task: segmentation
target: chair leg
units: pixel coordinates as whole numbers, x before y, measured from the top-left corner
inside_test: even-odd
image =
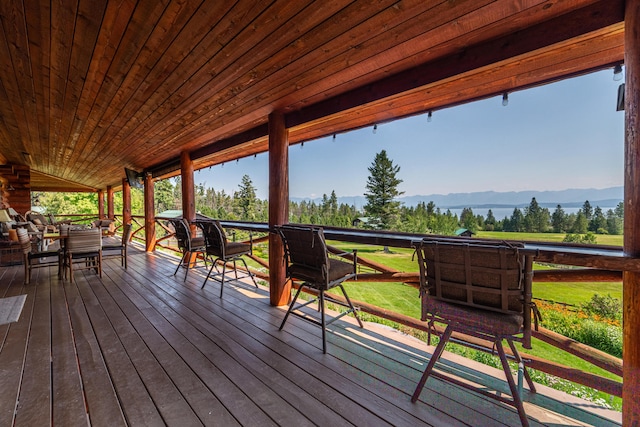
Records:
[[[289,305],[289,307],[278,330],[282,330],[282,329],[286,322],[290,314],[301,291],[304,286],[305,285],[300,285],[293,299]]]
[[[354,315],[354,316],[358,322],[360,327],[363,328],[363,324],[356,311],[356,309],[352,303],[346,292],[341,282],[338,286],[339,286],[350,308],[350,309]]]
[[[497,339],[495,343],[502,365],[512,396],[513,402],[513,406],[515,406],[518,412],[519,417],[523,427],[528,427],[529,423],[524,410],[523,403],[516,384],[510,369],[502,343],[502,339]]]
[[[322,350],[326,355],[326,328],[325,307],[324,290],[320,288],[319,295],[319,303],[321,319],[322,337]]]
[[[174,277],[177,273],[180,267],[183,263],[187,254],[187,252],[183,252],[183,254],[180,261],[177,266],[175,272],[174,270]]]
[[[222,298],[223,292],[224,283],[225,279],[226,266],[226,262],[223,261],[222,278],[221,283],[220,298]]]
[[[252,280],[256,288],[258,288],[258,286],[254,276],[249,269],[249,268],[245,260],[241,257],[240,259],[243,263],[248,274]]]
[[[510,347],[515,359],[516,363],[520,364],[523,363],[522,359],[516,347],[511,339],[506,339]],[[535,393],[536,389],[534,384],[530,376],[528,369],[525,366],[523,371],[525,379],[528,385],[531,392]]]
[[[216,266],[216,264],[217,260],[214,260],[204,281],[201,287],[201,290],[206,285],[207,281],[211,275],[211,274],[213,270]]]
[[[453,331],[453,329],[449,324],[440,338],[440,341],[436,347],[420,380],[417,386],[411,399],[412,403],[415,403],[418,399],[421,392],[425,384],[435,365],[435,364],[442,354],[447,343]]]

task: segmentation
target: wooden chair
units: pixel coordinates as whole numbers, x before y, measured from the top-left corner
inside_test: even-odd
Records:
[[[243,277],[250,277],[257,289],[258,286],[243,256],[252,254],[252,243],[238,242],[229,242],[222,227],[218,221],[201,221],[196,224],[202,229],[205,242],[206,252],[207,256],[215,257],[201,288],[204,288],[209,278],[213,278],[220,277],[221,286],[220,297],[222,297],[227,263],[232,261],[236,280]],[[239,276],[236,261],[242,261],[246,270],[246,274]],[[217,265],[218,261],[222,261],[222,271],[220,272]],[[212,275],[214,268],[216,269],[216,274]]]
[[[123,227],[123,234],[120,243],[114,244],[103,244],[102,249],[103,254],[103,258],[121,258],[121,265],[127,270],[127,250],[130,239],[131,241],[132,224],[125,224]]]
[[[187,221],[182,218],[169,220],[173,226],[175,231],[175,236],[178,242],[178,246],[182,253],[182,257],[173,274],[176,275],[180,267],[185,267],[185,275],[184,280],[185,282],[190,268],[197,263],[197,254],[199,253],[205,255],[205,267],[206,265],[206,251],[205,242],[203,237],[193,237],[191,233],[191,229]],[[196,255],[196,259],[192,261],[192,256]]]
[[[533,306],[531,299],[533,252],[527,251],[520,245],[482,241],[478,242],[453,239],[425,239],[417,244],[417,253],[420,270],[422,309],[422,320],[427,321],[433,331],[434,321],[447,325],[412,397],[412,403],[418,399],[427,379],[431,375],[447,380],[463,387],[472,389],[516,408],[523,426],[529,426],[519,391],[510,369],[502,343],[505,339],[513,354],[513,358],[526,379],[532,393],[536,391],[534,385],[513,342],[520,341],[525,348],[531,348],[531,314]],[[496,348],[511,392],[511,398],[504,397],[499,393],[494,394],[433,370],[453,332],[461,333],[486,340],[489,344],[488,349]]]
[[[98,274],[102,278],[102,237],[99,229],[94,228],[88,229],[78,229],[70,228],[64,243],[64,261],[65,277],[68,269],[70,281],[73,281],[73,276],[74,270],[89,269],[94,269]]]
[[[25,284],[29,284],[31,279],[32,268],[34,268],[57,266],[60,270],[61,262],[61,250],[52,250],[37,252],[33,251],[32,242],[27,229],[19,228],[16,231],[18,236],[18,240],[21,245],[23,253],[23,259],[25,278]],[[50,261],[52,257],[55,261]],[[59,278],[61,272],[59,270]]]
[[[329,257],[322,228],[309,226],[284,225],[275,227],[276,232],[280,235],[284,243],[287,279],[302,281],[291,302],[279,329],[282,330],[290,314],[293,314],[312,323],[319,325],[322,329],[322,343],[323,353],[326,353],[326,326],[336,321],[347,314],[352,313],[362,328],[362,323],[342,284],[346,279],[356,278],[357,252],[353,252],[353,262],[350,263]],[[345,307],[348,309],[327,322],[325,318],[325,305],[326,301]],[[317,301],[319,305],[320,320],[296,310]],[[319,295],[312,300],[296,305],[299,294],[305,286]],[[326,296],[325,292],[335,287],[340,288],[347,303]]]

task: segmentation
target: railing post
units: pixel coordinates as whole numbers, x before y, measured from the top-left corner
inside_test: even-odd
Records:
[[[156,237],[155,228],[155,217],[154,194],[154,183],[151,173],[146,173],[144,181],[144,200],[145,222],[145,248],[147,252],[151,252],[155,250]]]
[[[624,228],[624,252],[629,255],[640,258],[640,85],[640,14],[640,0],[627,0],[625,14],[625,119]],[[623,276],[623,399],[622,417],[623,425],[630,426],[640,425],[640,400],[637,395],[640,390],[640,336],[638,332],[640,325],[640,272],[624,271]]]
[[[284,116],[279,113],[270,113],[269,118],[269,227],[288,223],[289,188],[288,183],[288,132],[285,125]],[[291,283],[285,281],[284,249],[281,239],[276,234],[269,234],[269,266],[270,300],[271,305],[277,306],[286,305],[290,298]]]

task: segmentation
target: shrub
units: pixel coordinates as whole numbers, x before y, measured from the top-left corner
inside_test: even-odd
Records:
[[[595,315],[608,319],[616,321],[621,321],[622,317],[622,302],[608,294],[607,296],[601,296],[597,294],[594,294],[590,301],[581,305],[581,309],[588,314]]]

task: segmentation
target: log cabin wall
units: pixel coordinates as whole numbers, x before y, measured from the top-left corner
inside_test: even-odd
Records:
[[[30,186],[30,170],[29,166],[23,165],[14,165],[8,164],[6,165],[0,165],[0,179],[2,186],[0,193],[0,208],[6,208],[10,207],[14,209],[19,213],[23,215],[31,209]]]

